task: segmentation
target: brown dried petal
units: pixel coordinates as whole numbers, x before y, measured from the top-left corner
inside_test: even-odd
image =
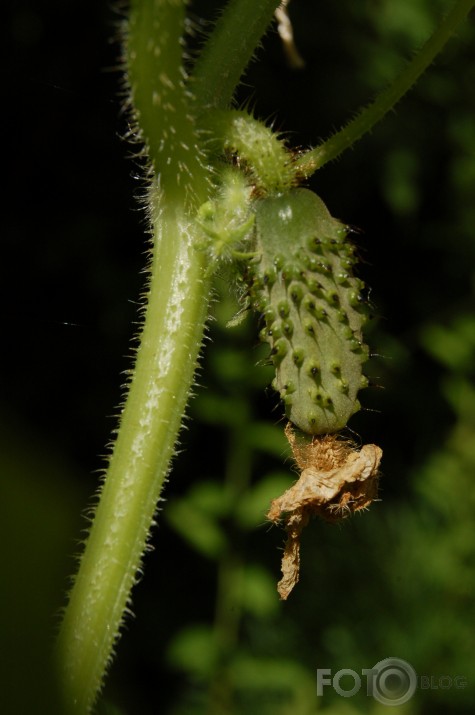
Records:
[[[288,425],[286,433],[297,463],[302,470],[299,480],[281,496],[273,500],[267,517],[274,522],[284,519],[286,525],[287,537],[282,563],[283,577],[277,586],[282,599],[286,599],[299,578],[299,558],[300,534],[311,515],[318,515],[329,521],[336,521],[346,517],[351,513],[367,508],[377,495],[378,481],[378,470],[383,451],[375,445],[365,445],[359,451],[350,443],[334,435],[309,438],[305,435],[297,435]]]

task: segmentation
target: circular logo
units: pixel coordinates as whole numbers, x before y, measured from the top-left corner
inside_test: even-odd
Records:
[[[372,689],[371,694],[377,701],[384,705],[393,706],[401,705],[409,700],[415,693],[417,686],[417,676],[413,667],[405,661],[399,658],[389,657],[378,662],[372,669],[373,674],[371,683]]]

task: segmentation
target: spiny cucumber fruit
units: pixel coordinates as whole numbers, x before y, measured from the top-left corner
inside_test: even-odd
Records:
[[[348,228],[332,217],[319,197],[308,189],[294,189],[282,194],[258,200],[255,205],[256,251],[259,257],[251,264],[249,280],[251,302],[255,309],[264,316],[265,326],[261,332],[261,338],[270,344],[272,360],[276,369],[276,376],[272,386],[281,394],[289,420],[302,431],[311,434],[324,434],[341,430],[360,407],[357,397],[358,390],[368,383],[362,372],[362,364],[368,359],[368,349],[362,342],[361,330],[367,316],[361,292],[364,285],[352,272],[356,260],[353,247],[347,239]]]

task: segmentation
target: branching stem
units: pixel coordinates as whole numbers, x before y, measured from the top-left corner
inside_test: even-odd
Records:
[[[475,0],[457,0],[453,8],[442,21],[431,37],[395,81],[385,90],[367,107],[362,109],[357,116],[338,132],[316,148],[307,152],[296,161],[296,168],[305,179],[327,163],[333,160],[367,133],[384,117],[413,86],[443,48],[453,33],[475,4]]]
[[[271,23],[275,11],[281,0],[230,0],[218,19],[212,34],[203,48],[194,70],[192,89],[199,107],[204,108],[211,106],[224,109],[230,105],[236,88],[262,37]]]

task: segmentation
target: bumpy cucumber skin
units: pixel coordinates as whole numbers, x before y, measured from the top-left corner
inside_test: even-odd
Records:
[[[347,239],[348,228],[332,217],[319,197],[308,189],[295,189],[283,194],[256,201],[256,250],[259,256],[251,267],[250,292],[253,305],[263,316],[265,324],[260,337],[271,345],[271,356],[277,373],[272,385],[281,395],[289,420],[302,431],[311,434],[324,434],[341,430],[360,406],[356,396],[360,388],[367,385],[361,368],[368,356],[368,350],[362,342],[362,328],[367,316],[360,294],[364,284],[353,275],[354,249]]]

